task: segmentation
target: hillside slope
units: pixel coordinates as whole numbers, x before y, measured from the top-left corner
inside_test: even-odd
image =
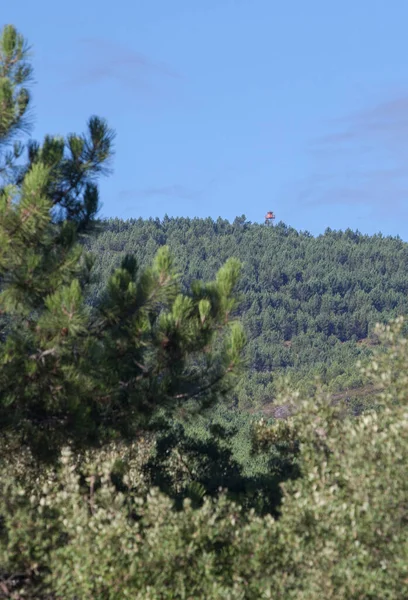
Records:
[[[241,313],[248,336],[247,357],[249,371],[237,391],[238,400],[244,401],[248,398],[263,403],[274,395],[278,375],[289,375],[296,382],[310,380],[317,376],[334,392],[361,384],[356,362],[369,354],[375,322],[388,320],[396,315],[408,313],[408,245],[398,238],[365,235],[349,230],[344,232],[327,230],[324,235],[314,237],[307,232],[299,232],[281,223],[274,227],[247,223],[242,215],[231,224],[225,220],[174,218],[123,221],[118,219],[103,221],[98,236],[86,240],[87,247],[96,255],[96,274],[101,280],[91,288],[91,299],[95,302],[109,273],[125,253],[133,253],[141,265],[148,263],[161,245],[168,244],[185,285],[197,278],[207,280],[213,278],[218,268],[231,256],[239,258],[244,265],[239,289],[242,295]]]

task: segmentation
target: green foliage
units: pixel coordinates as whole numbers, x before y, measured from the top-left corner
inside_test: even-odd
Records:
[[[30,100],[30,95],[26,85],[31,77],[31,65],[27,62],[28,48],[23,38],[12,25],[6,25],[3,30],[0,40],[0,104],[1,108],[0,117],[0,144],[3,148],[0,154],[0,176],[7,178],[13,172],[14,162],[21,155],[22,147],[15,139],[16,134],[27,129],[29,124],[28,111]],[[9,147],[14,140],[15,142],[11,149]]]
[[[253,453],[253,429],[258,417],[221,404],[215,409],[203,414],[198,414],[186,419],[184,415],[174,415],[172,419],[163,424],[160,431],[156,436],[153,450],[148,460],[144,463],[143,472],[147,485],[157,487],[176,501],[176,505],[180,507],[183,499],[189,496],[197,506],[202,499],[201,495],[196,493],[197,485],[206,497],[217,497],[222,489],[226,489],[228,497],[241,505],[247,510],[254,508],[260,514],[270,513],[277,514],[281,496],[280,483],[285,480],[296,477],[298,473],[296,462],[296,449],[280,443],[266,448],[264,452]]]
[[[133,437],[158,407],[173,408],[192,399],[207,406],[227,393],[239,371],[244,338],[241,328],[232,315],[237,305],[234,289],[241,267],[236,259],[230,259],[219,271],[214,282],[192,286],[191,290],[182,290],[168,248],[160,247],[150,267],[139,269],[133,256],[125,256],[108,278],[98,306],[90,310],[86,303],[86,287],[90,280],[91,260],[79,242],[82,235],[90,232],[98,209],[97,176],[108,171],[114,134],[103,120],[93,116],[89,121],[87,134],[58,137],[46,136],[42,144],[30,140],[27,145],[27,160],[17,171],[11,184],[4,176],[0,188],[0,309],[5,323],[0,351],[0,428],[2,432],[14,432],[22,444],[28,444],[42,459],[53,460],[61,446],[69,442],[79,448],[83,445],[102,443],[118,436]],[[10,90],[25,81],[21,73],[30,73],[25,62],[24,41],[14,28],[5,27],[0,43],[0,68]],[[5,118],[0,150],[4,149],[7,134],[19,129],[24,114],[12,106],[21,104],[17,90],[10,98],[10,109]]]
[[[408,312],[408,246],[399,239],[364,235],[349,230],[342,232],[328,230],[316,239],[306,232],[298,232],[281,223],[274,227],[247,223],[242,217],[231,224],[225,220],[174,218],[133,220],[110,219],[101,223],[99,235],[85,240],[86,246],[95,255],[95,273],[99,276],[89,291],[89,303],[96,304],[111,270],[126,253],[132,253],[141,265],[148,264],[159,247],[168,245],[174,258],[174,264],[182,275],[182,287],[187,290],[195,279],[212,279],[225,260],[233,255],[244,264],[238,286],[241,298],[239,311],[248,340],[245,357],[248,369],[235,389],[235,397],[241,406],[270,404],[277,395],[281,376],[290,377],[293,386],[311,394],[317,386],[313,383],[316,377],[333,395],[343,391],[359,395],[364,380],[356,366],[358,360],[367,361],[376,342],[374,325]]]
[[[380,350],[369,368],[374,383],[385,390],[378,396],[382,409],[351,418],[338,406],[328,403],[324,393],[307,401],[292,393],[290,399],[294,413],[285,425],[260,422],[255,433],[259,444],[293,443],[294,438],[300,441],[299,465],[301,477],[283,485],[284,497],[279,518],[259,516],[228,500],[225,495],[213,500],[197,485],[191,487],[191,499],[185,499],[182,510],[175,510],[170,498],[154,490],[147,493],[143,470],[143,442],[134,447],[138,458],[114,448],[104,454],[92,453],[80,460],[64,450],[60,469],[49,469],[39,481],[28,480],[28,467],[19,468],[10,456],[0,475],[0,513],[3,517],[0,533],[1,586],[5,597],[43,598],[170,599],[248,599],[271,598],[319,600],[374,598],[404,600],[408,593],[407,494],[408,419],[406,399],[407,341],[401,334],[401,322],[377,331],[390,350]],[[394,383],[389,394],[386,387],[390,377]]]

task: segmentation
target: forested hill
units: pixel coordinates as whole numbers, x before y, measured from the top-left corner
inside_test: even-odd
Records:
[[[376,322],[387,320],[399,314],[408,314],[408,245],[398,238],[363,235],[357,232],[326,230],[325,234],[315,237],[307,232],[299,232],[281,223],[273,227],[248,223],[242,215],[231,224],[226,220],[175,218],[124,221],[117,219],[102,221],[99,235],[86,239],[86,245],[96,256],[96,272],[101,281],[91,289],[92,300],[96,299],[108,275],[124,253],[133,253],[142,265],[150,262],[160,245],[169,245],[177,267],[186,285],[194,279],[210,280],[222,264],[231,256],[239,258],[244,266],[239,289],[242,295],[241,311],[248,338],[247,353],[249,372],[237,392],[240,401],[250,398],[263,402],[273,396],[277,375],[287,373],[296,381],[304,381],[318,375],[333,391],[361,385],[356,362],[370,352],[373,328]]]

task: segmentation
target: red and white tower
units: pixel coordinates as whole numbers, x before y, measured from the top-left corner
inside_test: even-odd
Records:
[[[273,212],[272,211],[268,211],[265,216],[265,224],[269,226],[272,225],[273,225],[273,221],[275,218],[275,216]]]

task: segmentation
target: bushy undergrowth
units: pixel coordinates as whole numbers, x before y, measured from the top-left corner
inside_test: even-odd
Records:
[[[259,421],[253,433],[259,449],[283,442],[300,444],[300,478],[284,484],[284,499],[279,517],[260,516],[228,500],[225,494],[205,499],[199,509],[185,498],[182,510],[176,510],[172,499],[154,489],[147,491],[141,468],[146,457],[139,444],[139,454],[112,449],[103,453],[94,452],[81,460],[64,450],[60,468],[46,471],[38,481],[27,479],[28,467],[18,477],[12,459],[1,473],[1,587],[4,597],[16,598],[197,599],[257,599],[262,598],[303,599],[405,599],[408,594],[408,483],[407,474],[408,428],[406,339],[400,336],[401,321],[378,332],[385,344],[365,374],[383,391],[376,398],[377,409],[350,418],[339,405],[333,407],[323,395],[307,400],[291,395],[294,416],[272,425]]]

